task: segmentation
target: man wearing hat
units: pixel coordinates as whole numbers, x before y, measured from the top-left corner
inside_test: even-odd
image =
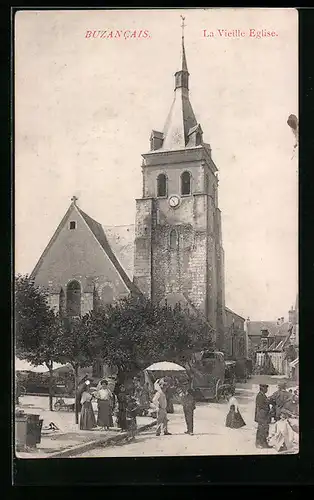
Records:
[[[261,448],[269,448],[267,440],[269,432],[269,426],[271,418],[270,413],[270,405],[268,399],[266,395],[268,389],[268,385],[262,384],[259,386],[260,390],[256,397],[255,417],[255,421],[258,424],[256,436],[256,447]]]
[[[278,390],[271,395],[268,399],[269,402],[273,407],[275,411],[275,420],[278,421],[282,410],[285,406],[288,401],[292,400],[292,394],[287,391],[287,386],[285,382],[280,382],[278,385]]]

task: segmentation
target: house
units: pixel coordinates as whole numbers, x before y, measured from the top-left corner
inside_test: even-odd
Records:
[[[248,340],[248,349],[250,353],[254,353],[259,348],[262,339],[266,339],[269,336],[273,334],[277,326],[276,321],[251,321],[249,317],[246,321],[246,328]]]
[[[289,321],[286,322],[283,317],[279,318],[275,324],[268,324],[267,330],[265,323],[261,328],[259,345],[256,344],[255,353],[255,361],[256,365],[263,373],[285,375],[288,377],[295,373],[298,365],[298,348],[297,343],[298,331],[297,327],[298,319],[297,309],[292,308],[289,312]],[[257,344],[257,334],[255,340]],[[252,333],[252,329],[249,331]]]
[[[237,359],[240,358],[247,358],[248,354],[247,338],[247,334],[245,330],[245,319],[227,307],[225,307],[226,326],[225,330],[224,351],[226,357]]]

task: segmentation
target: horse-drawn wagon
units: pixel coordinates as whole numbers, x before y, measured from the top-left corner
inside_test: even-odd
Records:
[[[191,385],[195,392],[197,399],[204,400],[214,400],[219,401],[226,398],[232,391],[235,385],[235,376],[234,372],[235,366],[235,361],[225,361],[224,354],[218,351],[209,351],[205,350],[193,354],[190,361],[186,365],[187,372],[191,381]]]

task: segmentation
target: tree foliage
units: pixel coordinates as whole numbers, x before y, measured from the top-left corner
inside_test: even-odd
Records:
[[[134,368],[143,369],[153,362],[164,360],[181,362],[189,356],[191,352],[205,347],[211,348],[212,344],[207,325],[197,317],[188,315],[178,307],[173,310],[169,307],[156,305],[139,298],[129,297],[109,306],[91,312],[82,319],[82,328],[88,338],[89,357],[93,359],[100,358],[110,364],[118,366],[122,370],[127,371]]]
[[[21,359],[25,359],[34,365],[46,364],[49,369],[53,361],[58,361],[59,357],[56,340],[62,333],[56,316],[53,311],[49,306],[46,292],[34,284],[34,282],[28,275],[24,276],[18,275],[15,280],[15,329],[16,355]]]
[[[53,362],[58,362],[60,357],[60,352],[58,348],[58,340],[63,334],[59,321],[53,310],[49,306],[47,294],[44,290],[35,285],[34,280],[27,276],[18,275],[15,280],[15,338],[16,354],[18,358],[26,360],[35,366],[45,364],[49,371],[49,380],[50,384],[49,397],[49,402],[50,410],[52,410],[53,382]]]

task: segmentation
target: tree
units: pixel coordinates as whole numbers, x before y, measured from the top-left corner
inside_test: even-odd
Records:
[[[57,340],[62,333],[58,319],[51,308],[49,307],[47,293],[34,284],[34,280],[27,275],[18,275],[15,280],[15,332],[16,354],[19,359],[24,359],[36,366],[45,364],[49,371],[49,408],[53,412],[53,363],[59,361],[60,353],[58,350],[58,345]]]
[[[62,330],[62,334],[56,339],[56,348],[59,354],[60,352],[59,360],[63,363],[68,363],[72,366],[74,375],[75,408],[75,416],[76,424],[78,424],[78,403],[77,399],[78,393],[78,372],[80,367],[91,366],[94,360],[93,355],[94,351],[93,349],[94,345],[97,345],[98,339],[94,332],[86,327],[86,321],[89,316],[81,318],[60,318],[60,329]]]
[[[213,346],[207,325],[200,319],[195,316],[191,316],[177,307],[173,310],[166,306],[155,305],[148,301],[130,296],[113,304],[89,313],[82,319],[84,333],[89,338],[87,350],[89,359],[102,359],[106,364],[118,366],[118,377],[122,378],[122,373],[136,369],[143,369],[153,362],[164,360],[184,363],[190,356],[191,352],[205,347],[209,349]]]

